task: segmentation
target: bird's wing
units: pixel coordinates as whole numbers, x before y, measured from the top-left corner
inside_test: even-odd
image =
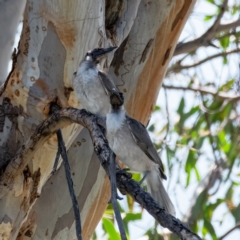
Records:
[[[106,73],[99,71],[98,74],[99,77],[105,91],[107,95],[111,95],[111,94],[114,90],[115,92],[117,91],[118,93],[118,90],[115,85],[114,83]]]
[[[159,168],[161,175],[162,178],[166,179],[166,175],[164,173],[164,168],[161,160],[158,154],[156,149],[153,144],[147,131],[144,125],[138,121],[128,116],[126,116],[127,126],[128,124],[129,129],[134,140],[141,149],[151,160],[159,165]]]

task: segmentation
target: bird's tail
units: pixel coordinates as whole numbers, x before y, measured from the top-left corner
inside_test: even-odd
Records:
[[[175,209],[163,185],[161,177],[158,169],[153,169],[148,175],[146,180],[147,182],[147,187],[149,192],[155,201],[162,207],[164,207],[167,212],[172,215],[175,216]]]

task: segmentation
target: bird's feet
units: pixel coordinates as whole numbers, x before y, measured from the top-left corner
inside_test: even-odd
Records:
[[[139,181],[140,186],[146,178],[150,172],[151,171],[146,171],[144,174],[143,178]]]
[[[123,200],[123,198],[121,197],[116,193],[115,197],[117,201],[118,200]],[[113,195],[108,202],[108,204],[111,204],[113,201]]]
[[[132,174],[126,171],[130,171],[130,169],[128,168],[124,168],[122,169],[117,169],[116,172],[116,176],[118,174],[122,174],[129,178],[133,177],[132,176]]]

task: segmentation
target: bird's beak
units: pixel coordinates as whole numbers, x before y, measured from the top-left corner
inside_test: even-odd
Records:
[[[117,48],[115,45],[114,47],[104,48],[100,48],[96,50],[95,49],[93,53],[92,53],[94,58],[97,58],[102,56],[112,51]]]

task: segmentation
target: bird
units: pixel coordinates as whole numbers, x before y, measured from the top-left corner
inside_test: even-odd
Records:
[[[79,66],[73,77],[73,87],[77,98],[81,103],[83,108],[89,112],[98,115],[104,118],[111,108],[110,102],[109,101],[109,97],[113,91],[118,91],[116,86],[108,74],[99,69],[99,61],[103,58],[105,54],[106,54],[111,52],[118,47],[115,46],[114,47],[102,48],[96,48],[91,51],[88,51],[83,59],[79,65]]]
[[[122,99],[118,94],[113,92],[110,97],[111,108],[110,112],[106,116],[106,135],[110,149],[114,152],[121,162],[128,166],[130,170],[144,174],[143,180],[146,178],[148,192],[152,195],[153,199],[170,214],[175,216],[175,209],[163,185],[162,180],[167,178],[164,172],[164,168],[161,160],[156,150],[144,125],[135,119],[128,116],[124,108]]]

